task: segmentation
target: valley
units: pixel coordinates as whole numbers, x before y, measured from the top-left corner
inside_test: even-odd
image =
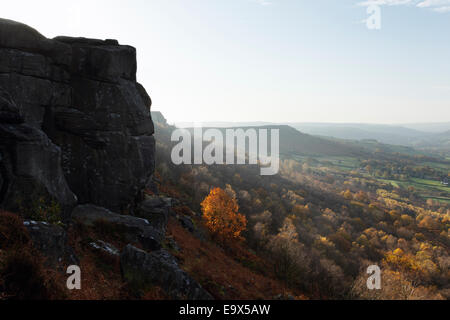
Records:
[[[157,172],[161,191],[178,197],[195,212],[201,210],[200,204],[212,188],[221,188],[236,198],[240,212],[248,219],[243,245],[273,268],[274,276],[291,290],[314,299],[448,299],[450,292],[448,284],[450,255],[449,229],[450,225],[450,188],[444,184],[450,173],[450,162],[442,155],[415,149],[409,146],[390,145],[373,141],[357,141],[309,135],[288,126],[264,125],[252,128],[278,129],[280,133],[280,175],[268,177],[259,177],[257,165],[174,166],[170,160],[171,143],[169,134],[175,129],[164,120],[156,124],[157,154]],[[381,266],[384,281],[390,284],[376,295],[365,288],[365,268],[373,264]],[[235,124],[232,128],[249,128]],[[400,288],[410,288],[407,294]]]

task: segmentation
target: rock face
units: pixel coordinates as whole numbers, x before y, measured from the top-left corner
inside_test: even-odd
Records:
[[[61,149],[52,142],[43,131],[26,123],[21,112],[21,108],[14,103],[10,95],[0,87],[0,205],[7,210],[16,211],[30,210],[34,203],[41,197],[52,199],[62,205],[63,210],[67,213],[70,209],[76,203],[77,199],[67,184],[61,165]]]
[[[141,189],[149,182],[154,170],[154,129],[150,114],[151,100],[142,86],[136,82],[136,51],[133,47],[119,45],[117,41],[62,37],[47,39],[32,28],[12,21],[0,19],[0,206],[11,211],[19,210],[19,203],[31,203],[42,196],[58,202],[67,214],[78,203],[91,203],[121,213],[127,212]]]

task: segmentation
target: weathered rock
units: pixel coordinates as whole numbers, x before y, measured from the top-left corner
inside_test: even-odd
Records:
[[[117,248],[112,245],[101,240],[96,240],[98,241],[92,242],[89,244],[93,249],[101,251],[107,254],[108,255],[115,257],[119,257],[120,253],[120,252]]]
[[[169,217],[169,213],[171,208],[168,204],[167,199],[156,196],[146,196],[146,199],[140,203],[138,205],[135,211],[136,215],[140,217],[148,220],[152,226],[160,230],[164,230],[165,232],[167,226]]]
[[[121,267],[124,278],[131,283],[136,283],[142,286],[159,285],[171,298],[176,299],[201,300],[212,300],[212,296],[206,291],[193,279],[184,271],[180,269],[174,257],[164,250],[160,250],[149,254],[128,244],[121,254]]]
[[[189,232],[194,233],[194,232],[196,229],[195,225],[193,221],[189,216],[183,215],[179,215],[178,218],[178,220],[183,228],[187,229]]]
[[[143,87],[136,82],[136,50],[132,47],[119,45],[117,41],[62,37],[48,39],[35,30],[23,24],[8,20],[0,19],[0,197],[0,206],[12,209],[10,205],[18,200],[31,204],[35,197],[45,196],[57,200],[64,208],[73,206],[75,197],[72,192],[77,196],[79,203],[92,203],[120,213],[128,212],[142,189],[148,185],[154,171],[154,129],[150,114],[151,100]],[[31,180],[30,187],[18,193],[25,183],[21,177]],[[28,197],[31,189],[36,195]],[[16,166],[21,173],[15,172]]]
[[[32,240],[33,246],[41,252],[45,256],[47,264],[51,266],[56,266],[65,260],[70,263],[76,263],[78,259],[76,257],[72,249],[67,245],[67,235],[65,231],[61,226],[51,225],[45,222],[38,222],[30,220],[24,222],[24,225],[27,229]]]
[[[0,19],[0,48],[7,48],[18,49],[27,52],[44,54],[50,56],[58,64],[67,64],[71,59],[71,53],[70,46],[64,44],[60,42],[53,41],[46,38],[36,30],[24,24],[14,21],[6,19]]]
[[[24,122],[24,118],[20,109],[15,103],[7,92],[0,87],[0,122],[4,123],[15,124],[19,124]]]
[[[91,205],[82,205],[75,208],[72,213],[72,219],[77,222],[89,227],[95,227],[105,223],[116,227],[118,232],[122,234],[127,242],[140,243],[146,250],[159,250],[164,237],[164,233],[150,225],[148,220],[130,216],[116,214],[104,208],[98,207]]]
[[[49,108],[45,120],[44,129],[51,139],[62,148],[63,156],[63,168],[70,187],[77,195],[81,203],[92,203],[119,212],[126,212],[138,194],[146,185],[154,170],[154,155],[155,141],[153,136],[154,128],[150,116],[148,102],[142,95],[137,83],[116,75],[115,82],[104,82],[82,77],[82,73],[73,76],[70,83],[72,92],[72,106],[63,108],[57,106]],[[108,51],[103,54],[108,55]]]
[[[103,40],[80,38],[62,37],[58,37],[53,40],[68,44],[72,47],[72,61],[70,70],[72,74],[87,78],[103,81],[109,81],[114,82],[121,78],[127,79],[132,81],[136,80],[137,63],[136,62],[136,52],[135,48],[128,46],[120,46],[116,40]]]
[[[25,124],[9,123],[13,117],[8,117],[9,121],[0,122],[0,173],[2,184],[0,191],[0,205],[4,208],[13,212],[25,211],[32,212],[36,209],[34,205],[39,199],[43,199],[47,202],[56,201],[60,204],[62,218],[67,218],[77,199],[68,186],[61,167],[61,149],[53,144],[43,132],[31,126]],[[18,114],[16,119],[21,118]]]
[[[181,249],[176,241],[173,236],[167,236],[165,240],[165,245],[168,250],[172,252],[180,252],[181,250]]]

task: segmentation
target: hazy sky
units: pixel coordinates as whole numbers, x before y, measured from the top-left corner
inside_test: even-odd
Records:
[[[63,35],[118,39],[121,43],[135,46],[138,50],[138,80],[144,85],[154,101],[153,110],[161,110],[170,122],[193,121],[335,122],[397,123],[450,121],[450,0],[375,0],[381,7],[381,30],[369,30],[364,21],[368,16],[364,0],[119,0],[35,1],[14,0],[2,2],[1,17],[17,20],[31,25],[48,37]]]

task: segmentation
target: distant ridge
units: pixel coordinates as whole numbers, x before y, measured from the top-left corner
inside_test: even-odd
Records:
[[[446,131],[450,131],[450,122],[445,122],[441,123],[427,123],[407,124],[401,124],[401,126],[412,129],[426,132],[435,133],[441,133]]]
[[[212,129],[212,128],[221,130],[225,134],[226,129],[240,129],[247,130],[252,128],[272,130],[273,129],[278,129],[280,134],[280,153],[283,155],[317,156],[361,156],[369,154],[362,148],[357,147],[336,141],[334,141],[302,133],[291,126],[285,125],[265,125],[261,126],[238,126],[225,128],[217,127],[205,127],[204,130]],[[189,130],[193,128],[185,128]]]
[[[381,143],[396,146],[403,146],[423,149],[450,152],[450,123],[442,123],[398,125],[343,123],[284,123],[280,124],[264,122],[206,122],[202,123],[203,127],[226,128],[256,127],[267,126],[278,126],[287,125],[303,133],[314,136],[324,138],[330,138],[354,141],[376,140]],[[176,126],[183,128],[191,127],[195,124],[189,123],[176,123]]]

